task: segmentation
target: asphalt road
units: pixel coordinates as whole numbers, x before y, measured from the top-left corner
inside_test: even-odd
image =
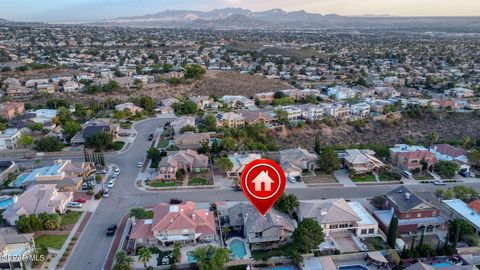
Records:
[[[135,188],[135,180],[140,170],[137,166],[137,162],[144,160],[146,151],[150,146],[151,142],[147,140],[148,134],[154,132],[156,128],[165,124],[168,119],[152,119],[136,124],[137,136],[129,150],[123,153],[106,157],[107,162],[119,165],[121,172],[109,197],[102,199],[98,207],[80,238],[76,247],[64,268],[69,270],[102,269],[105,260],[113,238],[105,235],[106,228],[113,223],[117,224],[130,208],[137,206],[153,205],[162,202],[167,202],[172,197],[199,202],[232,201],[239,201],[246,200],[242,192],[236,192],[229,190],[199,190],[185,191],[145,192],[140,191]],[[398,185],[378,186],[348,187],[286,189],[290,193],[295,193],[299,199],[306,200],[328,198],[343,198],[350,199],[371,197],[384,194]],[[432,192],[440,187],[428,184],[408,185],[415,192]],[[475,187],[480,190],[480,184],[467,184]],[[441,188],[449,188],[448,184]]]

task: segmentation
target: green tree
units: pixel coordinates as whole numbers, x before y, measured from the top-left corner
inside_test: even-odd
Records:
[[[21,215],[15,224],[17,229],[20,233],[28,233],[32,232],[32,230],[29,217],[25,215]]]
[[[428,137],[428,144],[431,145],[432,145],[438,142],[439,136],[437,132],[433,131],[433,133],[432,131]]]
[[[387,243],[391,248],[395,248],[395,243],[397,238],[398,230],[398,218],[394,215],[393,215],[390,222],[388,229],[387,239]]]
[[[18,143],[24,147],[25,149],[29,146],[33,144],[33,140],[32,136],[24,134],[22,135],[21,135],[18,141]]]
[[[162,157],[162,153],[158,148],[152,147],[147,151],[147,158],[153,161],[159,161]]]
[[[53,152],[60,151],[64,148],[64,144],[54,137],[44,137],[39,139],[34,142],[35,148],[37,151],[44,152]]]
[[[276,118],[278,123],[280,123],[284,124],[288,122],[288,113],[284,110],[278,109],[280,110],[275,110],[275,112]]]
[[[229,251],[224,248],[218,248],[211,245],[199,247],[193,251],[193,255],[197,261],[196,263],[200,270],[223,270],[225,264],[228,260],[229,256]]]
[[[319,135],[318,135],[315,137],[315,141],[314,150],[317,155],[320,155],[321,153],[321,144]]]
[[[207,114],[203,119],[203,124],[206,128],[208,131],[212,132],[217,130],[217,121],[216,117],[212,114]]]
[[[179,262],[181,258],[181,247],[182,247],[180,242],[175,242],[174,247],[172,251],[172,255],[176,262]]]
[[[303,263],[303,258],[302,254],[298,251],[296,250],[292,250],[288,257],[291,262],[292,263],[297,265]]]
[[[340,169],[340,162],[337,155],[331,147],[326,147],[328,148],[323,149],[319,156],[319,169],[327,173],[331,173],[336,170]]]
[[[447,178],[449,179],[454,177],[456,172],[460,169],[460,167],[457,163],[450,161],[439,161],[434,165],[434,169],[436,173],[437,173],[443,178]]]
[[[236,151],[238,149],[237,142],[234,138],[230,137],[225,137],[223,141],[222,142],[222,148],[228,151]]]
[[[471,165],[475,168],[480,169],[480,148],[476,148],[476,149],[469,151],[467,154],[468,159]]]
[[[6,130],[7,129],[7,125],[4,123],[0,123],[0,132],[2,132]]]
[[[225,157],[220,157],[222,158],[217,159],[216,163],[222,170],[228,174],[233,168],[233,164],[229,158]]]
[[[186,66],[185,67],[185,78],[189,79],[193,79],[197,80],[201,79],[206,72],[206,71],[202,66],[198,65],[188,65]]]
[[[295,243],[299,249],[303,252],[309,252],[313,249],[317,248],[320,243],[324,241],[324,235],[323,231],[321,227],[315,219],[309,218],[305,218],[297,224],[298,226],[293,233],[293,238]]]
[[[49,252],[48,253],[48,249],[45,245],[41,244],[40,244],[35,246],[34,255],[32,262],[32,266],[37,267],[45,260]]]
[[[67,139],[68,140],[74,136],[75,134],[81,130],[81,125],[77,122],[73,120],[68,120],[63,126],[64,133]]]
[[[147,247],[143,247],[138,250],[139,262],[143,262],[145,269],[147,266],[148,261],[152,258],[152,252]]]
[[[117,253],[115,255],[115,265],[113,266],[113,270],[131,270],[132,268],[133,259],[129,256],[128,256],[126,252],[122,250],[123,251],[117,251]]]
[[[274,206],[278,211],[291,215],[292,215],[295,210],[297,210],[300,205],[296,195],[292,193],[288,194],[283,193],[279,199],[276,202]]]
[[[462,146],[464,149],[468,149],[471,141],[471,139],[468,135],[464,135],[466,136],[463,136],[462,141]]]
[[[125,111],[118,111],[116,110],[113,114],[113,118],[117,120],[125,119],[126,118],[126,114]]]
[[[180,130],[180,134],[186,133],[189,132],[195,132],[196,130],[197,129],[193,126],[191,125],[187,125],[183,127]]]
[[[93,148],[98,152],[111,149],[111,148],[113,144],[113,139],[112,134],[111,134],[107,132],[100,132],[93,135],[89,136],[85,139],[85,146],[88,148]]]

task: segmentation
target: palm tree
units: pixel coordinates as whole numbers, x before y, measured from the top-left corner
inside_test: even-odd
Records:
[[[139,261],[142,262],[143,262],[145,268],[147,267],[147,263],[152,257],[152,253],[149,248],[143,247],[138,250]]]
[[[132,269],[131,264],[133,263],[133,259],[129,256],[127,254],[125,251],[118,251],[115,256],[116,263],[113,268],[113,270],[128,270]]]
[[[430,146],[431,145],[435,144],[438,140],[439,139],[439,135],[438,133],[434,131],[434,132],[431,133],[428,138],[429,142]]]
[[[222,233],[225,240],[227,239],[227,235],[231,232],[231,228],[227,226],[223,226],[225,227],[222,227]]]

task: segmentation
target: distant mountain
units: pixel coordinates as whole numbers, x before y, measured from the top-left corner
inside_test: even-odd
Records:
[[[391,29],[413,31],[475,32],[480,33],[480,17],[405,17],[383,16],[342,16],[334,14],[320,15],[322,14],[309,13],[303,10],[288,12],[281,9],[274,9],[257,12],[240,8],[225,8],[208,11],[180,10],[167,10],[149,15],[130,17],[122,17],[113,19],[97,21],[90,24],[105,26],[157,27],[170,28],[225,29],[345,29],[365,29],[369,30],[384,29]]]

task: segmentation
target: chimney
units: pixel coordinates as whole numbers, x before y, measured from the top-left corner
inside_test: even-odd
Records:
[[[196,218],[196,214],[194,212],[192,215],[192,219],[195,220]]]
[[[131,220],[132,225],[136,225],[136,220],[134,215],[133,217],[132,215]]]
[[[410,199],[411,194],[408,192],[406,192],[405,195],[405,199],[408,200]]]

